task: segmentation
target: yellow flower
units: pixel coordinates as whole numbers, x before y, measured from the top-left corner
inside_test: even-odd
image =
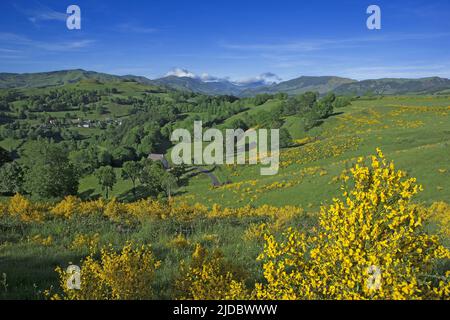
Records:
[[[138,246],[129,241],[120,252],[116,252],[110,247],[102,248],[100,252],[100,256],[99,260],[94,259],[95,251],[81,261],[80,267],[81,273],[81,277],[80,290],[73,290],[67,287],[66,283],[71,275],[60,267],[55,268],[60,278],[61,288],[64,294],[60,295],[49,296],[52,299],[89,300],[99,300],[112,299],[116,300],[143,299],[152,299],[153,296],[152,287],[155,272],[160,266],[160,262],[155,260],[150,247],[145,245]]]
[[[422,189],[413,178],[407,179],[402,171],[396,171],[393,163],[387,163],[381,151],[377,148],[377,156],[372,157],[370,165],[366,166],[361,159],[350,171],[352,184],[343,186],[344,194],[341,199],[336,199],[329,207],[322,207],[319,221],[320,229],[308,236],[293,229],[288,229],[284,236],[284,241],[276,242],[274,235],[266,235],[266,245],[259,259],[263,261],[263,267],[266,284],[256,284],[253,295],[260,299],[413,299],[448,298],[448,279],[436,285],[433,276],[425,277],[439,259],[450,259],[450,252],[440,244],[437,237],[428,235],[424,230],[421,222],[425,217],[424,212],[410,202],[412,197]]]

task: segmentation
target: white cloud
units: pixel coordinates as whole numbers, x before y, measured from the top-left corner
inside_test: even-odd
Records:
[[[375,42],[394,42],[399,41],[422,40],[450,37],[450,32],[444,32],[442,33],[418,33],[410,34],[402,33],[386,35],[378,35],[363,37],[346,38],[336,39],[305,39],[274,43],[226,43],[224,42],[219,44],[222,48],[241,51],[254,51],[262,53],[284,52],[284,53],[307,52],[325,50],[332,48],[349,48],[362,45],[360,44]]]
[[[14,46],[16,51],[18,46],[21,49],[26,48],[37,49],[49,51],[55,51],[59,52],[75,50],[82,49],[88,47],[96,41],[89,39],[85,39],[74,41],[37,41],[21,35],[13,33],[8,33],[0,32],[0,41],[9,46]]]
[[[222,78],[210,75],[211,74],[206,73],[202,73],[199,78],[203,81],[206,82],[214,82],[229,81],[229,79],[228,77]]]
[[[29,21],[35,24],[42,21],[56,21],[65,22],[67,18],[67,14],[64,12],[59,12],[52,9],[41,4],[34,8],[29,8],[27,5],[27,8],[23,8],[18,5],[15,5],[15,8],[20,12],[26,16]]]
[[[175,68],[164,75],[166,76],[186,77],[190,78],[200,80],[204,82],[222,82],[227,81],[237,85],[265,85],[274,83],[278,82],[282,80],[280,77],[273,73],[269,72],[263,73],[258,76],[245,78],[244,79],[232,80],[228,77],[219,77],[213,76],[207,73],[202,73],[200,76],[186,69],[180,68]]]
[[[180,68],[175,68],[164,75],[167,76],[186,77],[203,81],[204,82],[213,82],[228,81],[228,78],[221,78],[213,76],[207,73],[203,73],[200,75],[198,75],[186,69]]]
[[[282,80],[280,77],[275,74],[270,72],[265,72],[267,73],[260,74],[259,76],[246,78],[239,80],[233,82],[237,84],[240,85],[266,85],[276,83]]]
[[[21,52],[18,50],[10,49],[0,48],[0,53],[10,53],[12,54]]]
[[[81,49],[85,48],[89,46],[95,42],[94,40],[90,40],[86,39],[88,40],[71,41],[55,43],[42,42],[38,42],[34,45],[45,50],[52,51],[68,51],[76,49]]]
[[[168,72],[167,72],[165,76],[169,76],[184,77],[192,78],[197,79],[198,77],[197,75],[185,69],[179,68],[175,68]]]

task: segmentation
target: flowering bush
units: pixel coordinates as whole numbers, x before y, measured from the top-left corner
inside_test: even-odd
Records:
[[[81,200],[74,196],[67,196],[60,202],[51,209],[51,213],[57,216],[63,217],[66,218],[71,218],[76,212],[77,214],[81,201]]]
[[[41,205],[33,203],[23,196],[19,194],[15,194],[9,201],[8,205],[7,205],[5,214],[18,219],[23,222],[27,223],[34,222],[40,222],[44,220],[47,207],[41,203]]]
[[[190,243],[188,239],[182,234],[178,234],[176,237],[171,240],[168,244],[169,247],[174,249],[177,250],[185,249],[189,247],[190,245]]]
[[[93,234],[95,235],[89,236],[91,235],[77,234],[75,235],[74,239],[70,245],[70,249],[71,249],[76,251],[85,249],[89,249],[90,252],[96,252],[98,248],[100,240],[100,235],[97,233]]]
[[[151,299],[153,296],[152,287],[155,271],[160,266],[160,262],[156,261],[149,246],[135,246],[129,241],[118,254],[111,247],[107,248],[102,248],[100,252],[100,259],[96,260],[93,252],[81,262],[81,283],[80,290],[76,290],[68,288],[67,283],[71,275],[59,267],[55,269],[59,273],[61,287],[63,291],[63,295],[54,295],[51,299],[90,300],[100,300],[112,299],[116,300],[131,299]]]
[[[221,300],[244,299],[248,296],[243,282],[236,279],[236,272],[229,271],[232,269],[223,259],[222,255],[217,251],[210,255],[207,250],[198,243],[193,254],[191,263],[188,267],[182,263],[181,268],[182,277],[178,280],[176,285],[181,299],[208,300]]]
[[[396,170],[393,163],[386,160],[379,149],[377,155],[365,158],[346,159],[357,164],[333,178],[333,182],[343,181],[342,197],[333,200],[332,204],[321,208],[320,213],[305,213],[302,208],[293,206],[276,207],[267,205],[256,207],[249,205],[233,208],[213,204],[210,209],[204,204],[190,204],[174,197],[171,201],[143,200],[131,203],[122,203],[114,199],[108,202],[102,200],[86,201],[70,196],[53,205],[34,203],[20,195],[13,196],[8,202],[0,203],[0,216],[20,220],[22,228],[28,224],[56,219],[56,224],[64,226],[64,220],[81,219],[70,222],[76,224],[89,214],[103,217],[101,223],[116,225],[120,233],[124,224],[134,224],[139,231],[139,224],[155,227],[152,232],[165,235],[155,240],[165,241],[165,251],[173,251],[163,259],[168,262],[165,269],[175,265],[169,259],[175,257],[177,266],[180,257],[196,246],[189,263],[181,263],[181,276],[170,285],[170,294],[175,286],[177,298],[186,299],[436,299],[450,297],[449,251],[441,244],[449,241],[450,206],[442,201],[428,207],[412,203],[413,197],[422,190],[415,179],[407,177],[405,172]],[[152,288],[155,272],[160,266],[149,246],[136,246],[128,242],[119,253],[109,247],[99,250],[100,236],[88,225],[89,229],[71,235],[72,242],[65,246],[75,253],[89,249],[90,255],[81,261],[81,290],[69,290],[65,284],[71,274],[57,267],[63,294],[51,296],[56,299],[154,299]],[[210,247],[215,247],[230,240],[219,231],[220,223],[237,223],[245,227],[236,241],[244,240],[249,246],[266,244],[258,259],[262,262],[264,281],[256,280],[259,270],[250,277],[224,259],[217,248],[211,253],[191,239]],[[303,177],[329,174],[320,167],[307,167],[291,174],[293,183],[300,183]],[[220,189],[246,195],[259,190],[253,180]],[[28,242],[36,245],[58,247],[51,235],[45,236],[28,237]],[[248,265],[252,269],[254,261],[251,257]],[[425,230],[432,230],[433,236]]]
[[[434,265],[438,259],[450,258],[450,253],[439,242],[437,237],[424,233],[422,213],[410,201],[421,189],[414,178],[407,178],[404,172],[395,170],[393,162],[387,163],[381,151],[377,149],[378,155],[372,157],[371,165],[365,165],[362,157],[350,171],[351,175],[343,178],[347,182],[343,189],[343,199],[335,199],[332,205],[321,208],[319,226],[314,235],[309,236],[292,229],[286,231],[284,241],[278,242],[274,235],[266,235],[265,251],[258,258],[264,261],[263,269],[266,283],[256,285],[254,296],[259,299],[394,299],[449,298],[448,274],[441,276],[434,274]]]
[[[35,244],[43,246],[50,246],[53,244],[54,240],[52,236],[49,236],[45,237],[39,234],[38,234],[31,237],[28,237],[28,241]]]

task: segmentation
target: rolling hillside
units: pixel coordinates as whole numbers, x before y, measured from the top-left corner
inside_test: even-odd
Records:
[[[245,90],[240,94],[243,96],[251,96],[256,94],[265,93],[271,93],[284,92],[290,95],[294,95],[301,94],[308,91],[316,91],[322,94],[332,91],[344,84],[356,83],[356,80],[331,76],[316,77],[312,76],[303,76],[298,78],[282,82],[272,85],[249,90]]]
[[[23,74],[5,73],[0,73],[0,88],[34,88],[39,87],[60,86],[66,84],[79,82],[80,80],[92,79],[100,81],[117,81],[119,77],[107,74],[100,73],[82,70],[62,70],[64,71],[59,71],[40,73],[27,73]]]
[[[189,91],[206,94],[213,95],[232,95],[239,96],[243,88],[239,86],[228,81],[222,81],[206,82],[198,79],[187,77],[167,76],[153,81],[158,84],[167,86],[176,89],[185,91]]]
[[[450,79],[435,77],[416,79],[381,79],[357,81],[351,79],[332,76],[304,76],[270,85],[238,84],[227,80],[209,81],[203,81],[197,78],[170,76],[152,80],[141,76],[128,75],[120,76],[77,69],[40,73],[28,73],[24,74],[6,73],[0,73],[0,88],[35,88],[61,86],[65,84],[76,83],[83,80],[93,80],[101,82],[134,81],[142,84],[162,86],[180,90],[212,95],[232,95],[246,97],[264,93],[274,94],[280,92],[295,95],[310,91],[316,91],[322,94],[333,91],[338,94],[355,95],[363,95],[369,93],[380,95],[419,94],[435,94],[440,92],[444,93],[450,91]]]
[[[123,167],[114,166],[113,171],[117,179],[110,191],[110,199],[104,199],[104,189],[95,173],[86,172],[81,179],[77,195],[52,204],[33,202],[26,197],[7,195],[0,202],[1,229],[0,236],[0,268],[8,285],[8,290],[0,290],[0,299],[45,299],[44,292],[58,293],[59,287],[55,266],[63,266],[88,256],[90,252],[113,244],[118,251],[130,241],[149,244],[155,249],[155,256],[162,264],[155,274],[155,298],[166,299],[178,297],[173,285],[180,276],[180,261],[189,261],[198,242],[210,250],[218,247],[227,261],[232,261],[241,270],[248,270],[248,282],[253,283],[260,280],[261,264],[257,259],[264,247],[262,232],[268,228],[277,237],[290,226],[309,232],[319,225],[317,213],[321,205],[331,204],[341,193],[341,176],[361,157],[368,161],[378,146],[385,154],[387,159],[394,160],[397,167],[418,180],[424,190],[414,198],[414,203],[425,208],[449,208],[444,202],[450,198],[449,162],[450,152],[450,99],[443,95],[413,95],[354,99],[351,104],[341,108],[317,126],[305,132],[301,114],[283,116],[283,126],[293,138],[292,145],[281,150],[279,173],[273,176],[260,176],[261,165],[231,165],[201,166],[201,172],[189,169],[180,179],[180,184],[171,194],[174,205],[151,198],[133,203],[134,192],[147,189],[139,180],[135,189],[132,180],[123,177]],[[87,73],[79,82],[66,84],[61,87],[22,89],[16,100],[5,105],[10,109],[3,112],[8,123],[3,124],[6,139],[0,139],[0,146],[21,155],[33,149],[33,134],[62,132],[60,145],[80,145],[80,150],[73,150],[72,158],[82,170],[88,161],[110,161],[105,155],[111,149],[115,157],[127,149],[117,147],[114,143],[117,139],[139,149],[136,138],[151,126],[151,119],[167,121],[160,117],[170,113],[172,105],[179,103],[180,107],[192,106],[168,120],[161,133],[170,127],[184,126],[211,114],[207,108],[199,108],[206,102],[175,92],[156,92],[154,87],[133,81],[91,81]],[[260,112],[271,114],[283,103],[278,96],[256,106],[251,98],[220,104],[235,111],[216,123],[218,128],[226,128],[235,120],[255,117]],[[439,236],[449,228],[436,215],[428,226]],[[26,106],[37,108],[48,99],[60,97],[43,110],[31,109],[20,118],[20,110]],[[49,108],[61,105],[63,96],[68,105],[61,110]],[[81,106],[74,99],[78,97],[91,98]],[[211,174],[224,185],[212,186]],[[85,151],[94,150],[93,157],[84,158]],[[42,95],[36,104],[29,98]],[[447,236],[443,240],[447,248],[450,242]],[[48,93],[60,91],[61,96]],[[99,105],[106,109],[98,113]],[[0,93],[14,94],[1,89]],[[244,108],[235,108],[241,102]],[[11,207],[15,215],[9,214]]]
[[[448,79],[436,77],[428,77],[430,78],[412,79],[397,79],[389,78],[373,80],[366,80],[344,84],[334,89],[334,91],[339,94],[344,94],[363,95],[369,92],[379,95],[410,94],[431,94],[450,89],[450,80]]]

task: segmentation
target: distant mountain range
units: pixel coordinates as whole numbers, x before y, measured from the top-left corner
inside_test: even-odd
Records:
[[[74,70],[67,70],[39,73],[25,73],[21,74],[13,73],[0,73],[0,88],[35,88],[57,86],[78,82],[82,80],[96,80],[102,82],[110,82],[128,80],[133,80],[141,83],[150,84],[154,84],[154,82],[144,77],[134,76],[131,75],[127,76],[119,76],[91,71],[87,71],[80,69],[76,69]]]
[[[186,77],[168,76],[163,78],[152,80],[157,84],[163,85],[180,90],[184,90],[206,94],[211,95],[221,95],[225,94],[238,96],[247,87],[242,87],[232,83],[232,82],[226,80],[216,81],[211,81],[207,82],[196,78]]]
[[[179,90],[184,90],[212,95],[219,95],[252,96],[258,94],[284,92],[292,95],[299,94],[309,91],[316,91],[322,94],[329,92],[334,92],[338,94],[345,94],[362,95],[370,92],[374,94],[421,94],[450,93],[450,79],[435,77],[416,79],[395,79],[391,78],[359,81],[351,79],[332,76],[303,76],[290,80],[268,85],[261,84],[257,86],[253,83],[245,84],[235,83],[227,80],[205,81],[197,78],[170,76],[152,80],[144,77],[130,75],[120,76],[77,69],[40,73],[28,73],[24,74],[6,73],[0,73],[0,88],[30,88],[58,86],[90,79],[102,82],[127,81],[135,81],[144,84],[162,86]]]
[[[416,79],[394,78],[388,78],[373,80],[366,80],[344,84],[334,89],[337,94],[347,94],[362,95],[368,92],[381,95],[404,94],[414,93],[417,94],[432,94],[444,91],[450,92],[450,79],[435,77],[429,77],[427,78]]]
[[[247,96],[263,93],[271,93],[284,92],[290,95],[294,95],[301,94],[308,91],[315,91],[321,94],[332,91],[345,84],[357,82],[356,80],[345,78],[330,76],[301,76],[301,77],[267,86],[264,86],[252,89],[243,90],[240,95]]]

